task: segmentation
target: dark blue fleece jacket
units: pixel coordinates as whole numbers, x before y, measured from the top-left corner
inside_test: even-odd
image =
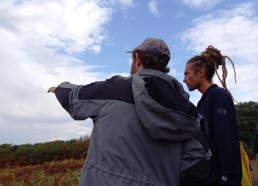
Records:
[[[216,185],[231,186],[241,186],[241,181],[242,175],[241,164],[240,149],[237,125],[235,107],[231,96],[225,89],[221,88],[214,84],[208,88],[202,96],[200,100],[197,105],[199,113],[206,117],[209,126],[210,134],[207,138],[208,142],[211,147],[212,153],[215,159],[215,173],[219,176],[215,179]]]

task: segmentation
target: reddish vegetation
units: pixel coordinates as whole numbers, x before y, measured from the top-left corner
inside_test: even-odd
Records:
[[[79,179],[79,174],[83,164],[83,159],[77,160],[69,159],[71,160],[67,160],[47,163],[42,165],[24,166],[15,166],[8,168],[0,168],[0,185],[18,185],[16,184],[23,185],[49,185],[54,186],[65,185],[70,186],[74,185],[78,185]]]

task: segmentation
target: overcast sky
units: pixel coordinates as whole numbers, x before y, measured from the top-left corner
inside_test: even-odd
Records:
[[[156,0],[71,0],[0,0],[0,72],[1,76],[0,81],[1,88],[0,95],[0,143],[18,144],[46,142],[59,139],[63,140],[76,139],[86,135],[90,135],[93,125],[91,120],[81,121],[73,121],[68,114],[59,104],[53,94],[48,94],[47,89],[64,81],[69,81],[75,84],[87,84],[94,81],[104,80],[117,74],[129,76],[131,56],[125,52],[135,47],[148,37],[154,37],[164,39],[171,49],[170,74],[183,83],[183,74],[186,61],[191,57],[203,51],[208,45],[212,45],[220,50],[222,54],[230,57],[235,64],[237,76],[237,84],[234,84],[232,66],[227,60],[228,74],[227,84],[235,99],[239,102],[258,101],[258,3],[254,0]],[[189,92],[191,101],[196,104],[202,95],[198,92]],[[214,82],[219,84],[218,80],[214,77]]]

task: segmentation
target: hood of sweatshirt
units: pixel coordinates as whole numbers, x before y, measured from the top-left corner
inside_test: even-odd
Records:
[[[181,99],[185,99],[187,101],[184,103],[188,103],[189,96],[184,90],[182,86],[176,79],[169,75],[156,70],[148,69],[144,69],[140,71],[133,75],[132,86],[133,93],[135,102],[135,106],[138,117],[141,122],[144,126],[148,132],[154,139],[158,139],[174,141],[181,141],[188,140],[192,138],[196,135],[199,130],[200,126],[195,117],[185,113],[179,109],[176,110],[165,107],[152,98],[149,94],[148,89],[146,85],[145,77],[154,77],[158,78],[162,81],[166,81],[171,87],[169,91],[165,96],[176,96],[172,94],[176,91],[177,95],[181,95]],[[183,108],[188,105],[182,105]]]

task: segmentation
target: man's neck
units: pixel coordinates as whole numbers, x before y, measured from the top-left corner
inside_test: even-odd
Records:
[[[211,82],[206,81],[202,83],[198,89],[198,91],[202,94],[212,85],[214,84]]]

